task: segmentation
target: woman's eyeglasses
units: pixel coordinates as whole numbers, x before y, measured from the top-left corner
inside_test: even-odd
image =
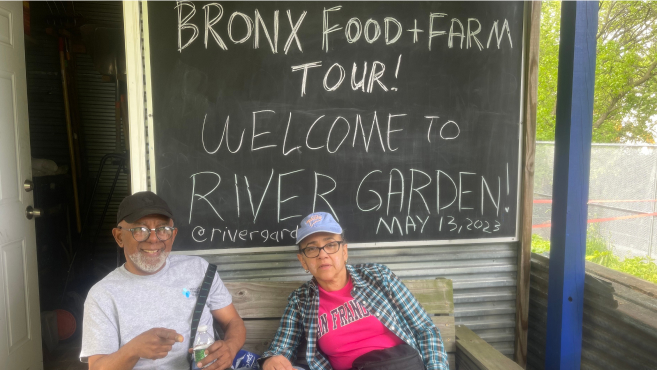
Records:
[[[319,256],[322,249],[328,254],[333,254],[339,251],[341,245],[344,241],[334,241],[327,244],[322,247],[307,247],[301,250],[304,255],[309,258],[315,258]]]

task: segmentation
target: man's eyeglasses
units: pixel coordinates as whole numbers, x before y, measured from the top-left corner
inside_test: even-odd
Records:
[[[165,226],[159,227],[154,229],[150,229],[146,227],[142,226],[128,229],[125,229],[131,232],[133,237],[136,241],[141,242],[148,240],[152,231],[155,231],[155,234],[158,240],[163,241],[169,240],[172,236],[173,232],[176,228],[175,227]],[[118,229],[123,229],[121,226],[117,226]]]
[[[333,254],[339,251],[340,247],[344,242],[342,241],[334,241],[327,244],[322,247],[307,247],[301,250],[304,255],[309,258],[315,258],[319,256],[322,249],[328,254]]]

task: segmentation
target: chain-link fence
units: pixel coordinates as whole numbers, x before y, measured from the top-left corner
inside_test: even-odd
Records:
[[[657,257],[657,223],[655,217],[657,208],[657,145],[592,144],[591,160],[588,217],[590,224],[613,248],[613,253],[620,257]],[[536,227],[551,221],[551,204],[554,158],[554,142],[537,142],[534,188],[533,232],[546,239],[550,238],[550,227]]]

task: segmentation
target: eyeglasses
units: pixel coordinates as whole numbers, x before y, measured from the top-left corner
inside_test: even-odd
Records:
[[[146,227],[142,226],[128,229],[125,229],[131,232],[133,237],[136,241],[141,242],[148,240],[152,231],[155,231],[155,234],[158,240],[163,241],[169,240],[172,236],[173,232],[176,228],[175,227],[165,226],[159,227],[154,229],[150,229]],[[118,229],[123,229],[121,226],[117,226]]]
[[[319,256],[322,249],[328,254],[333,254],[339,251],[340,247],[344,242],[342,241],[334,241],[327,244],[322,247],[308,247],[301,250],[304,255],[309,258],[315,258]]]

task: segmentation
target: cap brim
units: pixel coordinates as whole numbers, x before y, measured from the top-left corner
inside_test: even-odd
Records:
[[[305,235],[301,238],[297,238],[296,244],[298,244],[302,242],[303,240],[304,239],[311,235],[316,234],[314,233],[324,232],[336,234],[341,234],[343,230],[342,229],[340,226],[339,230],[334,230],[336,229],[331,230],[327,229],[320,229],[314,230],[311,232]]]
[[[129,223],[133,223],[143,217],[150,215],[162,215],[167,217],[173,219],[172,214],[166,210],[162,208],[156,207],[151,208],[143,208],[131,214],[126,216],[123,220]]]

